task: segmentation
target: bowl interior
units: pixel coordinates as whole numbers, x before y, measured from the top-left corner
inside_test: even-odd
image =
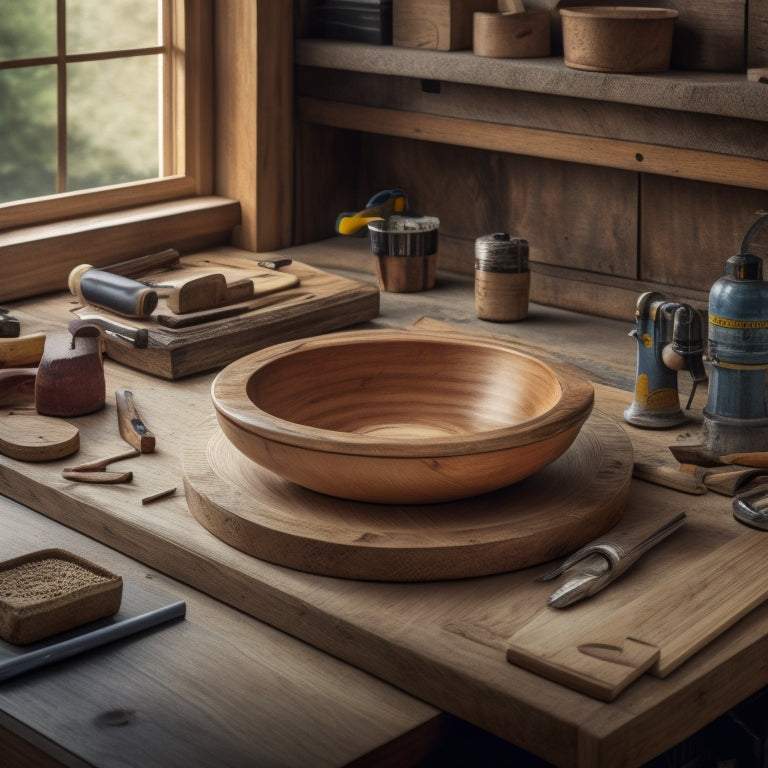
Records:
[[[380,439],[417,440],[446,437],[469,437],[521,425],[550,411],[560,400],[563,391],[554,372],[542,362],[515,352],[485,346],[414,339],[387,339],[301,348],[267,362],[247,379],[247,398],[259,409],[277,419],[319,430],[375,436]]]

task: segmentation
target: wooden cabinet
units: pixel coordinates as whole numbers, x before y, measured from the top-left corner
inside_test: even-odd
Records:
[[[768,209],[768,86],[739,72],[675,70],[659,75],[620,75],[572,71],[558,58],[510,60],[479,57],[468,51],[433,51],[299,38],[295,44],[296,147],[294,243],[304,243],[330,235],[337,212],[361,208],[376,190],[393,186],[406,188],[412,208],[441,218],[440,266],[466,274],[472,271],[476,236],[506,230],[531,241],[532,295],[534,301],[616,318],[632,317],[638,293],[652,288],[703,307],[711,285],[722,273],[725,260],[739,249],[742,237],[759,210]],[[756,58],[766,49],[764,35],[753,40]]]

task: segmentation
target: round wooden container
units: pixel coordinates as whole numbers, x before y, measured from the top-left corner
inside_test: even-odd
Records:
[[[478,318],[496,322],[514,322],[526,319],[528,312],[530,281],[530,274],[528,270],[528,242],[522,238],[512,237],[505,232],[477,238],[475,245],[475,310]]]
[[[593,387],[583,372],[555,360],[539,360],[492,339],[466,334],[374,329],[335,333],[283,343],[243,357],[223,369],[212,383],[212,398],[221,430],[236,448],[255,463],[305,488],[341,498],[377,503],[432,503],[474,496],[524,479],[559,457],[574,440],[593,407]]]
[[[475,55],[489,57],[508,58],[546,57],[550,55],[551,42],[550,37],[551,19],[550,12],[546,10],[532,10],[523,12],[503,13],[475,12],[473,16],[473,51]]]
[[[565,65],[575,69],[615,73],[644,73],[665,71],[669,69],[675,20],[679,14],[675,10],[659,8],[608,6],[604,7],[583,6],[561,9],[564,58]]]

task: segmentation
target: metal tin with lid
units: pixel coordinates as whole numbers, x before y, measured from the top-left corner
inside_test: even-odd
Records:
[[[476,238],[475,243],[475,307],[477,318],[498,322],[514,322],[527,318],[530,284],[530,274],[528,266],[529,245],[527,240],[504,233],[496,233]]]

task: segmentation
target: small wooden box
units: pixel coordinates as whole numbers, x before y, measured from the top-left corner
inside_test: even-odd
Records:
[[[473,42],[473,14],[478,11],[489,12],[498,11],[498,0],[393,0],[393,45],[436,50],[458,50],[472,48]]]
[[[119,610],[122,599],[122,578],[65,550],[57,549],[45,549],[0,563],[0,638],[14,644],[25,645],[115,614]]]

